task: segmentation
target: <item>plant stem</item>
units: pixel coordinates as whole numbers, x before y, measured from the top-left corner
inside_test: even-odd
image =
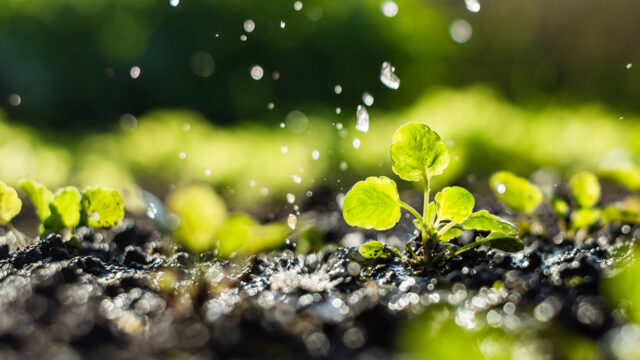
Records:
[[[442,236],[443,234],[457,224],[453,222],[450,222],[444,226],[440,231],[437,232],[438,236]]]
[[[483,244],[485,242],[489,240],[482,240],[480,241],[476,241],[472,242],[461,248],[455,251],[454,255],[458,255],[466,251]]]
[[[423,217],[423,226],[422,233],[423,251],[424,261],[427,266],[431,260],[431,249],[432,245],[431,240],[431,236],[433,232],[431,228],[432,224],[428,223],[431,218],[429,209],[430,193],[430,178],[425,170],[424,177],[424,194]]]
[[[409,205],[401,201],[400,200],[399,206],[407,210],[408,211],[418,219],[420,223],[424,223],[423,217],[412,207]]]
[[[22,237],[19,233],[17,229],[9,222],[7,225],[7,226],[13,234],[16,239],[16,240],[21,247],[24,247],[25,245],[22,239]]]

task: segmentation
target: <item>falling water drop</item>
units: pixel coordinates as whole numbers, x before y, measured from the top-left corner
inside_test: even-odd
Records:
[[[255,80],[261,80],[264,74],[264,71],[262,67],[258,65],[254,65],[251,69],[250,73],[252,78]]]
[[[393,1],[386,1],[381,4],[381,10],[384,16],[389,17],[393,17],[397,15],[398,11],[398,5]]]
[[[273,102],[271,102],[267,104],[267,108],[270,110],[274,109],[275,105]]]
[[[280,149],[280,150],[282,154],[286,154],[288,151],[288,146],[284,145],[282,145]]]
[[[179,154],[179,158],[181,159],[185,159],[187,156],[185,152],[180,152]]]
[[[253,20],[249,19],[245,21],[243,25],[244,30],[248,33],[252,32],[255,28],[255,23]]]
[[[316,149],[315,149],[311,152],[311,156],[313,160],[318,160],[320,156],[320,152]]]
[[[299,184],[300,182],[301,184],[302,178],[298,175],[293,175],[292,178],[294,182],[295,183]]]
[[[335,112],[336,110],[336,114],[339,114],[337,115],[341,114],[341,109],[340,107],[336,107]]]
[[[481,8],[480,4],[479,4],[478,0],[465,0],[465,5],[468,11],[475,13],[479,12]]]
[[[506,188],[505,184],[501,183],[497,183],[499,184],[496,184],[496,191],[500,194],[504,194],[506,192]]]
[[[364,104],[369,107],[373,105],[374,101],[374,97],[368,92],[364,92],[362,95],[362,99]]]
[[[632,63],[628,63],[626,66],[626,69],[628,69],[632,68],[633,64]]]
[[[395,69],[390,63],[385,61],[382,65],[381,69],[380,78],[381,82],[386,86],[391,89],[398,89],[400,85],[400,80],[395,73]]]
[[[132,79],[136,79],[140,76],[141,72],[141,68],[138,66],[133,66],[130,70],[130,76]]]
[[[356,138],[354,138],[352,142],[352,146],[356,149],[360,148],[361,143],[360,139]]]
[[[243,42],[247,40],[247,36],[243,34],[243,35],[240,36],[240,40],[243,41]]]
[[[20,105],[22,101],[21,96],[15,93],[13,93],[9,95],[8,100],[9,105],[16,107]]]
[[[289,214],[287,220],[287,225],[293,230],[295,230],[297,222],[297,218],[296,215],[292,214]]]
[[[341,161],[339,165],[340,170],[342,171],[346,171],[348,167],[348,163],[345,161]]]
[[[449,32],[451,37],[455,42],[460,43],[464,43],[468,42],[472,35],[472,28],[470,24],[466,20],[460,19],[455,19],[451,24]]]
[[[343,90],[341,85],[336,85],[334,88],[334,90],[335,94],[339,94],[338,95],[342,93],[342,89]]]
[[[369,115],[367,110],[365,106],[359,105],[358,104],[357,108],[356,117],[356,128],[358,131],[366,133],[369,129]]]
[[[291,193],[288,193],[286,196],[287,201],[289,204],[293,204],[295,201],[295,195]]]
[[[300,1],[296,1],[293,6],[294,6],[294,10],[299,11],[302,9],[303,5],[304,4]]]
[[[283,29],[285,28],[286,24],[284,21],[280,21],[280,28]]]
[[[211,176],[212,172],[210,169],[206,169],[204,172],[204,175],[208,177]]]
[[[179,5],[180,1],[181,0],[170,0],[169,3],[171,7],[177,7]]]

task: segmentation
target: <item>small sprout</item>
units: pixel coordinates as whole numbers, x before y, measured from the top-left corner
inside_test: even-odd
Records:
[[[233,257],[235,255],[247,255],[259,253],[266,250],[276,248],[282,245],[285,239],[291,232],[286,223],[273,223],[262,225],[250,216],[245,214],[234,214],[229,217],[220,231],[216,234],[218,255],[223,258]]]
[[[400,258],[402,257],[399,250],[395,248],[385,245],[377,241],[369,241],[359,247],[359,252],[364,258],[369,259],[390,259],[395,257]]]
[[[19,186],[26,192],[30,199],[42,224],[51,216],[50,204],[54,194],[44,185],[31,180],[21,180]],[[44,232],[44,226],[41,225],[40,232]]]
[[[555,212],[559,215],[563,217],[567,217],[569,214],[571,210],[569,205],[567,202],[560,198],[554,198],[552,201],[552,206]]]
[[[81,204],[82,196],[76,187],[65,187],[57,190],[54,194],[49,205],[51,214],[45,221],[44,227],[53,231],[58,231],[75,228],[79,224],[81,216]]]
[[[594,206],[599,202],[601,195],[601,187],[597,176],[591,172],[583,171],[572,176],[569,182],[572,190],[572,194],[579,207],[584,208],[590,208]]]
[[[602,213],[600,209],[588,208],[581,208],[571,213],[571,228],[576,229],[587,228],[597,223],[602,218]]]
[[[82,195],[82,217],[83,223],[91,227],[98,228],[109,228],[119,224],[124,217],[124,206],[123,199],[117,191],[96,186],[85,189]]]
[[[0,181],[0,226],[5,226],[10,225],[10,221],[19,214],[22,208],[22,202],[19,197],[15,189]]]
[[[400,127],[392,137],[391,158],[393,162],[393,171],[404,180],[424,182],[424,206],[422,215],[409,205],[401,201],[394,181],[386,177],[370,177],[355,184],[345,197],[343,204],[343,217],[349,225],[370,229],[384,230],[392,227],[400,220],[401,208],[407,210],[415,217],[414,224],[420,230],[422,237],[422,259],[419,259],[411,247],[407,247],[405,257],[396,249],[375,241],[370,241],[360,246],[359,252],[366,258],[388,259],[397,257],[415,264],[422,264],[427,266],[437,259],[445,259],[482,244],[508,251],[520,251],[523,247],[522,242],[514,236],[518,232],[515,226],[485,211],[473,212],[476,201],[470,192],[460,187],[447,187],[435,195],[435,201],[430,201],[431,177],[442,174],[449,162],[448,149],[437,134],[424,124],[411,123]],[[487,237],[461,248],[448,241],[462,234],[465,230],[473,230],[490,233]],[[432,252],[440,242],[445,249],[432,259]]]
[[[530,182],[526,179],[509,172],[501,171],[492,175],[490,179],[490,186],[496,197],[512,209],[516,211],[528,214],[533,214],[544,198],[542,192],[538,186]]]

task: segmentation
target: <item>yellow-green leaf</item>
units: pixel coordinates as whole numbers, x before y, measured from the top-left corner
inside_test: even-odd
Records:
[[[554,209],[557,214],[563,217],[565,217],[569,214],[570,210],[570,208],[566,201],[560,198],[554,198],[552,201],[552,205]]]
[[[511,235],[515,234],[519,231],[516,226],[506,221],[501,218],[491,214],[487,210],[483,210],[471,214],[461,225],[466,229],[482,231],[496,231]]]
[[[345,197],[343,203],[343,215],[346,222],[350,225],[368,229],[373,228],[379,230],[384,230],[392,227],[397,223],[401,216],[399,195],[398,195],[396,183],[387,177],[370,177],[355,184]]]
[[[290,234],[291,230],[283,223],[273,223],[262,225],[250,216],[245,214],[232,214],[226,221],[220,230],[216,233],[218,256],[223,258],[227,258],[235,254],[243,256],[260,253],[260,252],[276,248],[282,245],[286,237]]]
[[[461,223],[472,213],[475,202],[473,195],[467,190],[461,187],[454,186],[456,187],[446,187],[436,194],[435,199],[437,206],[437,215],[439,221],[448,220],[457,223]]]
[[[15,190],[0,180],[0,225],[7,225],[14,217],[20,213],[22,206],[22,202],[19,197]]]
[[[449,154],[446,146],[441,140],[438,134],[431,130],[428,126],[418,123],[410,123],[402,126],[393,134],[391,149],[391,157],[393,164],[392,168],[394,172],[403,179],[409,181],[421,181],[425,176],[429,177],[441,174],[448,165],[449,161]]]
[[[597,176],[591,172],[585,171],[576,174],[571,177],[569,184],[571,187],[573,196],[577,204],[581,207],[587,208],[592,207],[600,200],[601,194],[601,187]]]
[[[166,201],[168,209],[172,212],[181,220],[174,232],[176,239],[186,246],[190,250],[196,252],[201,252],[214,247],[215,243],[214,234],[224,225],[227,214],[226,207],[223,201],[210,186],[200,184],[181,186],[171,193],[170,193]]]
[[[387,246],[377,241],[370,241],[359,246],[359,252],[364,258],[369,259],[389,259],[395,257],[401,257],[400,251],[392,247]]]
[[[26,192],[30,199],[32,203],[41,222],[43,224],[51,214],[50,207],[50,203],[53,197],[53,193],[44,185],[35,181],[31,180],[21,180],[19,186]]]
[[[109,228],[118,224],[125,216],[123,199],[117,191],[100,187],[91,187],[85,189],[82,195],[82,205],[83,223],[94,228]]]
[[[598,209],[586,208],[580,208],[572,213],[571,218],[571,229],[587,228],[595,224],[600,220],[602,216],[602,212]]]
[[[476,241],[493,248],[508,252],[516,252],[520,251],[524,249],[524,245],[522,241],[518,238],[514,236],[500,232],[492,232],[485,238],[478,237]]]
[[[45,221],[45,228],[55,231],[59,231],[68,228],[74,228],[79,224],[81,215],[81,202],[82,196],[76,187],[65,187],[59,189],[54,193],[49,206],[51,214]]]
[[[528,214],[532,214],[543,199],[543,194],[537,185],[531,183],[526,179],[509,172],[501,171],[492,175],[490,179],[490,186],[496,197],[501,201],[514,210]]]
[[[439,238],[440,241],[444,242],[448,241],[453,238],[460,236],[465,230],[464,228],[457,226],[453,226],[455,227],[452,227],[442,234]]]

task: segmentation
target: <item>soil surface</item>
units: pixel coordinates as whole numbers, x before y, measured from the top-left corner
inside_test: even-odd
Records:
[[[640,237],[640,226],[610,225],[586,237],[581,245],[556,236],[553,242],[536,236],[525,237],[526,249],[517,255],[479,247],[417,276],[398,262],[367,264],[354,247],[331,246],[307,255],[295,254],[293,245],[282,251],[253,257],[241,264],[217,260],[208,255],[194,256],[173,245],[144,221],[128,220],[109,232],[81,228],[76,233],[76,239],[66,242],[54,234],[24,248],[16,248],[8,234],[0,239],[0,271],[0,358],[54,359],[249,358],[293,358],[385,359],[397,357],[396,341],[402,324],[436,304],[447,305],[457,314],[472,314],[510,332],[559,324],[567,330],[598,341],[621,322],[600,292],[600,282],[612,266],[632,256],[635,240]],[[334,228],[332,235],[343,245],[355,245],[365,239],[364,233],[349,233]],[[317,215],[330,226],[338,218],[334,212]],[[386,240],[391,243],[400,241],[390,235]],[[470,241],[473,237],[467,236],[458,241]]]

